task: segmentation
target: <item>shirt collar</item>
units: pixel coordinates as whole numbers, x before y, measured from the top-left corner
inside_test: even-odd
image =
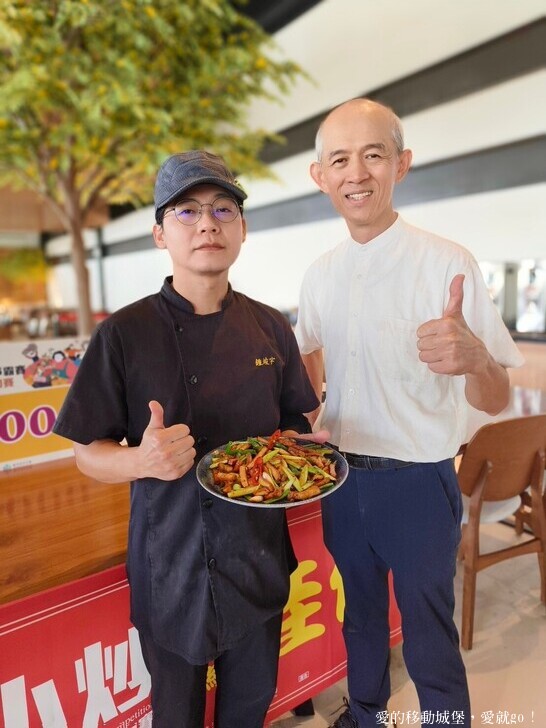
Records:
[[[187,313],[194,314],[194,307],[192,303],[175,290],[172,284],[173,276],[168,276],[165,279],[160,292],[165,299],[176,308]],[[228,290],[226,295],[222,301],[222,311],[232,302],[234,295],[231,285],[228,282]]]
[[[399,214],[391,226],[375,237],[366,243],[360,243],[352,238],[350,238],[351,248],[354,250],[362,252],[366,251],[369,252],[377,250],[384,247],[398,238],[403,223]]]

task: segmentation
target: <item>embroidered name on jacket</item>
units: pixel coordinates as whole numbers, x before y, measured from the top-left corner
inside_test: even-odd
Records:
[[[266,366],[270,366],[274,364],[276,360],[276,357],[266,357],[262,358],[256,358],[255,361],[255,366],[257,367]]]

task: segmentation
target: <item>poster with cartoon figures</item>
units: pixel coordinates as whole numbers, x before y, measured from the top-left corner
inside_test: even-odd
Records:
[[[52,428],[67,391],[77,372],[88,342],[66,339],[58,339],[0,343],[0,469],[4,470],[71,455],[72,450],[67,441],[52,433]]]

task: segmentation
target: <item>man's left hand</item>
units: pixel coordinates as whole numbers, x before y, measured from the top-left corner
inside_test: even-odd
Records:
[[[298,433],[294,430],[287,430],[282,432],[283,436],[291,437],[295,437],[299,439],[307,440],[311,442],[322,444],[326,442],[330,437],[330,431],[322,429],[315,432],[302,434]]]
[[[428,321],[420,326],[417,330],[419,355],[420,360],[428,365],[429,369],[435,373],[449,375],[461,375],[477,373],[484,367],[488,357],[486,348],[482,341],[472,333],[465,320],[462,311],[464,274],[456,274],[451,282],[449,300],[441,318]]]

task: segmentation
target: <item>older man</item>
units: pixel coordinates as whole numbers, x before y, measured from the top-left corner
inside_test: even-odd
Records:
[[[453,579],[460,532],[461,500],[452,460],[464,436],[466,404],[491,413],[500,412],[509,400],[507,367],[521,364],[520,355],[489,296],[476,262],[465,248],[407,224],[393,208],[393,190],[410,169],[411,152],[404,148],[401,124],[391,109],[366,99],[354,99],[334,109],[321,124],[317,137],[317,161],[311,165],[311,176],[346,222],[351,236],[316,261],[307,272],[302,287],[296,335],[316,393],[321,392],[324,360],[327,390],[321,425],[330,431],[332,442],[345,454],[351,466],[347,483],[323,503],[324,537],[343,577],[346,605],[343,631],[348,655],[349,706],[334,724],[338,728],[369,728],[388,721],[389,678],[388,571],[393,570],[395,595],[401,612],[406,666],[419,694],[423,725],[437,721],[440,714],[452,725],[472,725],[466,677],[453,618],[454,604]]]

